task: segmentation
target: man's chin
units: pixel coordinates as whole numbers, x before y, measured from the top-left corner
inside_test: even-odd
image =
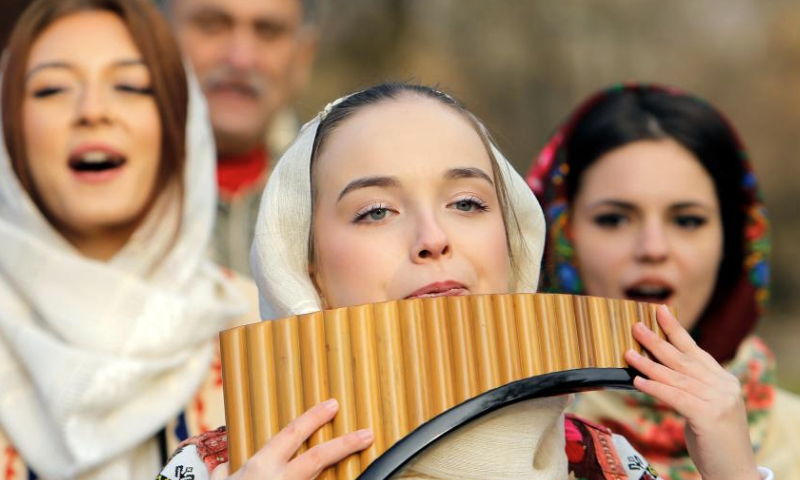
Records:
[[[214,131],[218,155],[223,156],[238,155],[248,153],[256,148],[264,146],[265,130],[253,130],[250,126],[234,125],[227,124],[219,125],[214,123]]]

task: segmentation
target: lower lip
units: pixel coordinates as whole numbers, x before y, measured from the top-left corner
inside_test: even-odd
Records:
[[[122,166],[102,171],[94,172],[72,171],[74,177],[81,182],[93,184],[104,183],[111,181],[123,173],[122,172],[125,166],[121,165]]]
[[[459,296],[468,295],[469,291],[465,288],[455,288],[444,291],[432,293],[427,293],[410,296],[407,298],[429,298],[449,296]]]

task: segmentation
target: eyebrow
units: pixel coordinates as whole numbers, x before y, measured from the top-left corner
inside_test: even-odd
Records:
[[[41,63],[35,66],[28,71],[25,76],[25,82],[35,73],[41,70],[52,68],[75,70],[75,66],[74,65],[64,61],[52,61]],[[138,59],[124,59],[113,62],[111,66],[114,67],[123,67],[139,65],[147,67],[144,61],[145,60],[136,58]]]
[[[487,173],[480,169],[475,167],[464,167],[460,168],[454,168],[447,171],[444,175],[446,179],[453,180],[468,178],[474,178],[486,180],[490,185],[494,186],[493,180]]]
[[[592,203],[588,208],[595,208],[601,206],[611,206],[626,210],[634,210],[637,208],[634,204],[620,200],[610,199],[605,199]],[[675,204],[669,206],[669,210],[674,211],[689,208],[694,208],[711,209],[709,206],[699,202],[690,201],[688,202],[683,202]]]
[[[397,187],[401,184],[396,177],[382,176],[374,176],[372,177],[367,177],[356,179],[350,182],[343,188],[338,197],[337,202],[341,200],[345,195],[355,190],[371,187],[382,187],[384,188]]]
[[[590,209],[602,206],[611,206],[626,210],[633,210],[636,208],[633,204],[619,200],[609,199],[603,199],[590,204],[589,207]]]
[[[356,179],[350,182],[343,188],[338,197],[337,202],[341,200],[345,195],[355,190],[370,187],[397,188],[400,184],[396,177],[384,176],[374,176]],[[448,170],[443,177],[449,180],[454,180],[468,178],[475,178],[484,180],[493,186],[493,182],[490,176],[481,169],[473,167],[465,167],[461,168],[455,168]]]

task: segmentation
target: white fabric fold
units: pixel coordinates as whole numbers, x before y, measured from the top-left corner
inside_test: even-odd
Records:
[[[196,81],[191,77],[183,198],[175,186],[163,189],[148,216],[123,249],[107,263],[84,258],[50,225],[21,186],[13,172],[4,143],[0,149],[0,351],[0,427],[33,470],[44,479],[120,478],[120,471],[132,476],[141,458],[142,445],[185,407],[208,372],[217,332],[246,311],[246,302],[221,270],[206,259],[215,213],[215,148],[205,105]]]
[[[567,407],[568,396],[562,396],[523,401],[493,412],[456,430],[436,442],[410,464],[407,471],[396,477],[405,479],[430,478],[445,480],[507,480],[532,479],[566,480],[568,463],[566,455],[563,411]]]

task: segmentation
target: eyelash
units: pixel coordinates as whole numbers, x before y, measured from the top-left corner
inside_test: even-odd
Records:
[[[59,87],[45,87],[35,90],[33,93],[34,98],[44,98],[60,93],[66,89]]]
[[[371,213],[383,210],[390,211],[390,206],[383,204],[373,204],[363,209],[359,210],[356,214],[355,218],[353,219],[353,223],[362,223]],[[373,222],[378,222],[384,219],[376,220]]]
[[[127,93],[133,93],[143,95],[151,95],[155,92],[152,87],[135,87],[131,85],[121,84],[115,86],[116,90]]]
[[[693,230],[699,228],[703,226],[708,222],[707,218],[697,215],[681,215],[675,217],[674,221],[679,227]]]
[[[594,223],[602,228],[617,228],[623,223],[629,220],[626,215],[619,213],[606,213],[594,216]],[[679,215],[673,218],[672,222],[681,228],[691,230],[697,229],[705,225],[708,221],[708,219],[699,215]]]
[[[151,95],[155,92],[152,87],[143,87],[143,88],[125,84],[119,84],[114,87],[117,91],[125,93],[130,93],[142,95]],[[43,87],[33,92],[34,98],[46,98],[68,90],[68,88],[62,87]]]
[[[374,212],[384,211],[393,212],[390,206],[383,204],[373,204],[357,212],[353,220],[353,223],[360,223],[366,220],[368,216]],[[469,197],[460,199],[448,204],[448,208],[462,202],[467,202],[476,208],[476,211],[482,212],[489,211],[489,206],[478,198],[476,197]],[[378,223],[386,217],[373,221]],[[464,213],[474,213],[475,211],[464,211]]]
[[[456,200],[447,206],[453,206],[460,203],[465,202],[469,203],[475,207],[477,211],[484,212],[489,211],[489,206],[484,202],[478,198],[474,196],[462,198]],[[465,213],[474,213],[474,211],[464,212]]]
[[[624,214],[618,213],[603,213],[605,214],[600,214],[594,217],[594,223],[602,228],[606,228],[610,229],[619,227],[621,223],[627,221],[628,219]]]

